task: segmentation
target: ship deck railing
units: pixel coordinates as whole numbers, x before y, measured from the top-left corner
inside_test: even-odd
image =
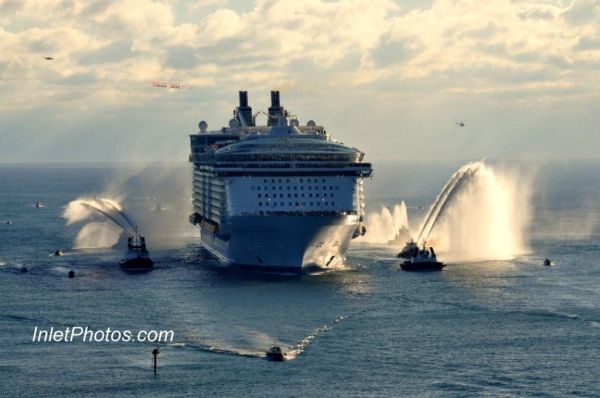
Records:
[[[300,211],[296,210],[288,211],[264,211],[260,211],[252,212],[241,212],[240,214],[243,216],[312,216],[337,216],[354,215],[358,215],[358,211],[337,211],[333,210],[329,211]]]
[[[317,163],[311,162],[303,162],[299,161],[295,162],[290,162],[286,161],[265,163],[261,162],[240,162],[230,163],[220,162],[202,162],[196,163],[200,166],[208,166],[222,168],[232,168],[237,169],[248,168],[252,169],[261,168],[285,168],[289,169],[298,168],[361,168],[370,167],[371,163],[359,163],[337,162],[321,162]]]

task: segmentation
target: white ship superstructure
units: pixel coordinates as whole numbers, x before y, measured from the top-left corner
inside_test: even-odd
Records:
[[[278,91],[271,91],[271,105],[266,126],[256,126],[246,91],[240,91],[240,102],[228,127],[215,131],[208,131],[206,122],[199,122],[200,132],[191,135],[191,151],[190,160],[193,164],[193,198],[194,212],[190,217],[190,222],[199,225],[202,245],[223,263],[258,270],[292,273],[331,268],[343,262],[345,253],[352,238],[364,233],[362,222],[364,207],[363,179],[372,173],[371,165],[363,162],[364,153],[333,141],[323,127],[311,121],[301,127],[296,119],[288,119],[287,113],[280,105]]]

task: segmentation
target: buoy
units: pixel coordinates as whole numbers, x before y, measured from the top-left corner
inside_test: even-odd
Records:
[[[73,270],[70,270],[68,274],[69,279],[70,278],[74,278],[75,276],[75,274]]]
[[[157,372],[157,357],[160,352],[158,344],[153,350],[152,353],[153,359],[152,361],[154,374],[158,373]]]

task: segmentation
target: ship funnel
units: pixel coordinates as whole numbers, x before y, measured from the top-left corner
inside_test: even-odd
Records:
[[[239,91],[239,106],[240,108],[249,106],[248,105],[248,96],[247,91]]]
[[[269,117],[268,120],[268,126],[278,125],[280,116],[284,115],[284,111],[280,104],[280,95],[279,91],[271,91],[271,105],[268,110]]]
[[[239,105],[234,113],[239,122],[239,125],[244,126],[254,126],[252,115],[252,108],[248,104],[248,95],[247,91],[239,91]]]

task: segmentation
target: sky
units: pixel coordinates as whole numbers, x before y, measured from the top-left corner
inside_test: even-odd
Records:
[[[195,1],[173,0],[0,0],[0,162],[62,162],[187,161],[190,134],[196,132],[199,120],[206,120],[212,129],[227,125],[238,99],[238,90],[247,90],[254,111],[268,109],[270,89],[280,89],[282,104],[303,123],[312,118],[340,141],[364,151],[369,161],[411,160],[544,159],[599,159],[600,149],[600,0],[404,0],[213,0]],[[190,89],[168,89],[151,87],[154,80],[190,84]],[[455,123],[464,120],[463,129]]]

